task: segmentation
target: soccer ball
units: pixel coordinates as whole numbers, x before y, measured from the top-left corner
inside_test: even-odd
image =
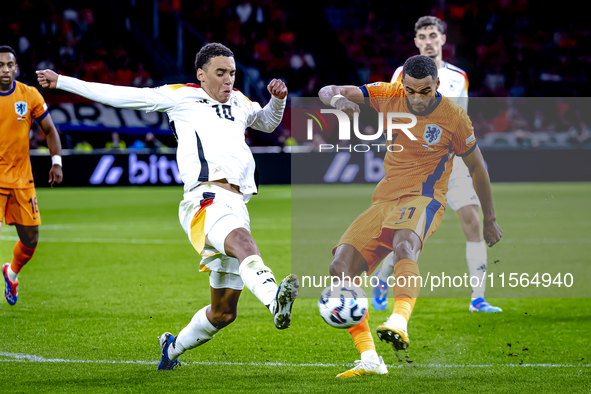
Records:
[[[328,325],[337,328],[349,328],[354,326],[362,320],[368,309],[368,302],[367,297],[362,288],[350,285],[340,285],[335,287],[329,286],[322,291],[318,304],[320,315]]]

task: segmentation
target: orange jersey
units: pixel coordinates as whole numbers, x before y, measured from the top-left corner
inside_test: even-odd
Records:
[[[472,124],[466,112],[451,100],[439,95],[436,104],[425,111],[420,115],[415,113],[417,124],[413,127],[408,129],[418,141],[411,140],[400,129],[394,129],[390,143],[402,145],[404,150],[397,152],[387,151],[384,161],[385,176],[377,186],[373,196],[373,203],[391,201],[406,195],[421,195],[433,198],[444,205],[454,155],[466,156],[476,147]],[[388,112],[413,113],[408,107],[402,83],[392,83],[378,82],[360,87],[365,96],[369,98],[371,106],[379,112],[384,113],[386,123]],[[392,119],[396,123],[410,123],[410,118]]]
[[[14,80],[13,88],[8,92],[4,93],[0,92],[0,188],[15,189],[20,189],[34,187],[29,154],[29,136],[33,119],[39,121],[48,115],[47,107],[41,94],[34,88]]]

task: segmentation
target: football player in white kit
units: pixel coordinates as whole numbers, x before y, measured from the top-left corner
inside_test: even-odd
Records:
[[[203,47],[196,56],[195,67],[200,85],[192,84],[167,85],[156,88],[134,88],[87,82],[57,74],[50,70],[37,71],[40,86],[61,89],[107,105],[138,110],[166,112],[178,143],[177,154],[178,167],[184,184],[184,200],[180,203],[179,219],[192,245],[201,255],[200,271],[208,272],[211,289],[211,304],[204,307],[196,313],[189,324],[176,337],[168,332],[160,335],[161,360],[157,369],[172,369],[180,364],[177,358],[187,350],[201,345],[212,339],[217,332],[235,320],[238,301],[244,285],[268,308],[278,329],[288,328],[291,320],[291,309],[298,292],[298,277],[293,274],[286,276],[278,287],[272,272],[264,263],[250,232],[250,221],[246,203],[257,190],[254,158],[245,141],[245,129],[249,127],[271,133],[281,122],[286,103],[287,87],[282,81],[273,79],[267,87],[272,96],[270,102],[263,108],[234,88],[236,68],[233,52],[221,44],[211,43]]]
[[[460,157],[455,156],[453,160],[453,168],[450,177],[446,197],[448,205],[459,217],[466,239],[466,256],[470,277],[476,276],[479,280],[479,286],[472,286],[472,293],[469,311],[474,312],[502,312],[501,308],[490,305],[485,299],[484,294],[487,280],[481,281],[487,269],[487,255],[486,244],[483,238],[480,224],[479,213],[480,202],[476,194],[468,169]],[[431,16],[423,16],[415,23],[415,35],[414,42],[422,55],[431,57],[437,64],[440,83],[438,90],[441,94],[453,100],[467,111],[468,97],[468,81],[467,74],[462,70],[442,60],[442,47],[446,41],[443,22],[438,18]],[[379,278],[378,286],[373,289],[371,302],[374,309],[380,311],[386,310],[388,302],[387,296],[388,292],[387,279],[394,273],[393,254],[391,253],[382,261],[382,267],[373,274]],[[400,81],[403,67],[399,67],[395,72],[390,82]]]

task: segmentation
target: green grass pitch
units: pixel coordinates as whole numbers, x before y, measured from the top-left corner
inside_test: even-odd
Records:
[[[464,288],[438,294],[449,298],[419,298],[409,326],[412,364],[399,365],[392,350],[375,336],[377,351],[391,367],[388,375],[343,379],[334,379],[359,357],[348,333],[328,327],[318,315],[316,298],[297,299],[291,329],[276,331],[269,313],[246,288],[241,297],[237,320],[208,343],[181,356],[182,366],[172,371],[157,371],[155,363],[160,359],[157,336],[168,330],[176,335],[209,300],[208,276],[198,272],[198,258],[178,222],[178,204],[182,198],[182,188],[116,188],[38,189],[38,200],[43,222],[40,243],[33,260],[22,270],[18,304],[12,306],[0,301],[0,393],[67,392],[102,393],[124,392],[301,393],[345,392],[350,393],[496,392],[591,393],[591,303],[588,298],[550,298],[556,289],[531,290],[531,298],[504,298],[522,294],[493,288],[491,301],[505,310],[502,314],[468,314],[468,293]],[[542,184],[493,184],[498,219],[506,241],[489,250],[489,269],[523,272],[548,271],[560,265],[575,273],[577,295],[588,294],[591,211],[588,207],[591,183],[546,183]],[[278,280],[291,271],[292,192],[289,187],[266,186],[248,203],[253,233],[264,259]],[[448,212],[439,230],[426,245],[419,262],[422,269],[461,275],[465,270],[463,236],[456,216]],[[344,212],[342,218],[321,234],[309,234],[325,244],[309,257],[328,269],[331,246],[358,212]],[[371,193],[371,186],[313,187],[337,204],[340,196],[358,193],[363,200]],[[16,237],[14,227],[3,225],[0,238],[0,262],[9,262]],[[370,311],[370,325],[374,330],[390,313]]]

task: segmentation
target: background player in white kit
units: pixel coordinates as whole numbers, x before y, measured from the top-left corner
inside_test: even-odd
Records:
[[[77,79],[58,75],[51,70],[37,71],[40,86],[62,89],[101,103],[120,108],[166,112],[178,143],[177,154],[178,167],[184,184],[184,199],[179,206],[179,219],[193,246],[203,256],[199,271],[208,272],[211,289],[211,304],[198,311],[187,326],[175,337],[171,332],[160,335],[161,361],[157,369],[172,369],[179,364],[177,358],[187,350],[199,346],[208,341],[221,329],[235,320],[238,301],[244,285],[268,308],[278,329],[288,328],[291,320],[291,309],[298,292],[299,283],[296,275],[290,273],[278,286],[270,269],[263,263],[256,244],[250,234],[249,215],[245,204],[256,191],[254,158],[245,141],[245,129],[249,127],[271,133],[281,122],[286,103],[287,89],[283,81],[273,79],[267,87],[272,96],[270,102],[263,108],[233,88],[236,70],[233,53],[222,44],[212,43],[203,47],[196,56],[195,66],[201,86],[193,84],[167,85],[155,89],[126,87],[84,82]]]
[[[453,167],[450,177],[446,197],[449,208],[456,212],[461,222],[466,239],[466,256],[470,277],[475,276],[481,279],[487,268],[487,256],[486,245],[482,236],[479,215],[480,202],[476,194],[468,169],[460,157],[454,156]],[[423,16],[415,23],[415,36],[414,41],[421,55],[428,56],[434,60],[438,68],[438,74],[440,81],[438,92],[454,101],[467,111],[468,97],[468,77],[464,71],[442,60],[442,47],[446,41],[445,29],[442,20],[432,16]],[[387,310],[388,294],[387,278],[394,274],[393,254],[391,253],[383,260],[382,267],[373,274],[379,278],[379,285],[373,289],[371,303],[375,310]],[[469,308],[470,312],[502,312],[502,309],[491,305],[485,300],[484,295],[486,282],[484,281],[478,286],[472,286],[472,294]],[[394,73],[391,82],[400,81],[403,68],[399,67]]]

